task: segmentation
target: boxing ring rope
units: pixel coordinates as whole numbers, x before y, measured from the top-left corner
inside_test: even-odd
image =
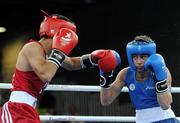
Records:
[[[43,116],[41,115],[40,117],[41,121],[80,121],[95,122],[135,122],[135,117],[133,116],[67,116],[61,115],[62,116],[55,115],[57,116],[49,115],[43,115]],[[180,120],[180,117],[177,117],[178,120]]]
[[[56,115],[58,116],[42,115],[44,116],[40,116],[41,121],[80,121],[95,122],[121,122],[119,121],[124,122],[135,122],[135,117],[131,116],[120,116],[122,117],[118,116],[66,116],[62,115],[60,116]]]
[[[48,84],[45,90],[46,91],[74,91],[89,92],[100,92],[101,87],[100,86],[90,85],[92,86],[87,85],[89,86],[81,85],[64,85],[50,84],[49,86]],[[11,84],[9,83],[0,83],[0,89],[9,89],[11,88]],[[172,93],[180,93],[180,87],[172,87],[171,90]],[[121,92],[128,92],[128,88],[126,87],[124,87]]]
[[[40,115],[41,122],[42,121],[79,121],[96,122],[135,122],[135,117],[133,116],[73,116],[59,115],[53,116],[55,115]],[[101,87],[99,86],[94,86],[76,85],[65,85],[49,84],[45,89],[45,91],[73,91],[90,92],[100,92]],[[0,83],[0,89],[9,89],[11,88],[11,84],[9,83]],[[180,87],[172,87],[171,90],[172,93],[180,93]],[[122,92],[128,92],[128,88],[126,87],[125,86],[122,90]],[[178,120],[180,120],[180,117],[177,117]]]
[[[100,86],[92,86],[76,85],[64,85],[50,84],[51,85],[47,85],[47,88],[46,86],[45,91],[75,91],[90,92],[99,92],[100,90]],[[9,83],[0,83],[0,89],[9,89],[11,88],[11,84]],[[127,88],[123,88],[122,92],[128,92],[128,89]]]

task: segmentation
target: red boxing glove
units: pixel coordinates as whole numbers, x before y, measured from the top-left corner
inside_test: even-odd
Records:
[[[111,72],[113,70],[120,64],[121,60],[119,55],[116,51],[112,50],[95,50],[97,51],[93,51],[91,54],[91,58],[95,61],[97,61],[99,68],[101,71],[107,73],[107,72]]]
[[[59,68],[62,64],[65,58],[65,55],[68,55],[72,50],[78,43],[78,36],[71,30],[67,28],[62,28],[61,30],[54,35],[52,45],[52,50],[50,56],[48,57],[48,61],[52,62],[53,63]]]
[[[116,51],[112,50],[97,50],[91,53],[91,58],[95,60],[96,62],[98,59],[98,64],[100,71],[100,86],[103,88],[109,88],[110,83],[112,82],[113,74],[114,71],[117,66],[121,63],[121,59],[119,54]]]
[[[111,83],[113,75],[113,72],[116,68],[121,62],[121,60],[120,56],[116,51],[112,50],[96,50],[94,51],[90,54],[84,55],[82,56],[80,62],[81,60],[81,64],[82,68],[93,68],[94,66],[98,66],[100,70],[100,86],[104,88],[108,88],[109,87],[109,83]]]
[[[67,55],[71,52],[74,47],[78,44],[78,37],[75,32],[74,32],[71,30],[67,28],[61,28],[63,29],[59,29],[61,30],[55,34],[53,38],[52,48],[55,49],[57,49],[61,51]]]

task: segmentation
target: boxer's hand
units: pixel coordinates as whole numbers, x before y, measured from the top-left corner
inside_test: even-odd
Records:
[[[168,86],[166,82],[167,78],[167,70],[165,62],[163,58],[160,54],[152,54],[147,60],[145,63],[145,69],[148,69],[153,71],[155,75],[155,88],[157,93],[159,93],[164,92],[168,90]]]
[[[92,60],[93,58],[96,62],[97,61],[99,67],[100,73],[100,86],[104,88],[108,88],[110,83],[112,82],[113,73],[117,66],[121,63],[121,59],[119,54],[116,51],[112,50],[97,50],[91,53]]]
[[[100,50],[96,50],[91,53],[92,54],[83,55],[81,58],[81,64],[82,68],[95,68],[93,67],[98,66],[98,61],[106,56],[107,57],[113,54],[111,53],[113,52],[109,52],[112,50],[106,49],[107,50],[101,49]]]
[[[59,30],[60,31],[56,33],[53,38],[52,47],[52,51],[48,59],[50,61],[56,64],[58,67],[61,66],[61,65],[65,58],[65,55],[68,55],[78,43],[78,37],[72,30],[65,28],[63,28]]]

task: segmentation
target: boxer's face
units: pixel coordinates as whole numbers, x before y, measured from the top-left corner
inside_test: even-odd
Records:
[[[148,55],[146,54],[136,54],[132,55],[132,57],[135,67],[136,65],[137,71],[143,71],[144,69],[144,64],[147,59],[148,59]]]

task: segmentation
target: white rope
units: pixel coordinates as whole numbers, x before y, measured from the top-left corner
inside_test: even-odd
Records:
[[[75,91],[90,92],[99,92],[101,88],[99,87],[101,86],[91,86],[77,85],[63,85],[51,84],[47,86],[45,90],[48,91]],[[0,83],[0,89],[9,89],[11,88],[11,84],[9,83]],[[128,92],[128,90],[125,86],[122,91],[124,92]]]
[[[41,121],[85,121],[89,122],[87,121],[92,122],[121,122],[119,121],[124,122],[135,122],[135,117],[131,116],[67,116],[61,115],[63,116],[55,115],[57,116],[49,115],[41,115],[40,117]]]
[[[57,116],[49,115],[40,115],[41,122],[42,121],[78,121],[101,122],[135,122],[135,117],[133,116],[75,116],[55,115]],[[47,86],[46,91],[75,91],[92,92],[99,92],[101,88],[99,87],[101,86],[92,86],[74,85],[61,85],[51,84]],[[10,89],[12,85],[9,83],[0,83],[0,89]],[[172,93],[179,93],[180,91],[180,87],[171,87]],[[122,89],[122,92],[128,92],[127,86]],[[177,117],[178,120],[180,120],[180,117]]]
[[[41,122],[42,121],[85,121],[89,122],[87,121],[92,122],[135,122],[135,117],[133,116],[70,116],[60,115],[62,116],[58,115],[55,116],[51,115],[40,115]],[[175,117],[179,120],[180,120],[180,117]]]
[[[61,85],[51,84],[47,86],[45,90],[48,91],[75,91],[90,92],[99,92],[101,88],[100,86],[91,86],[87,85],[89,86],[79,85]],[[11,84],[9,83],[0,83],[0,89],[9,89],[11,88]],[[180,87],[172,87],[171,89],[172,93],[180,93]],[[128,92],[128,88],[126,87],[125,86],[122,90],[122,92]]]

